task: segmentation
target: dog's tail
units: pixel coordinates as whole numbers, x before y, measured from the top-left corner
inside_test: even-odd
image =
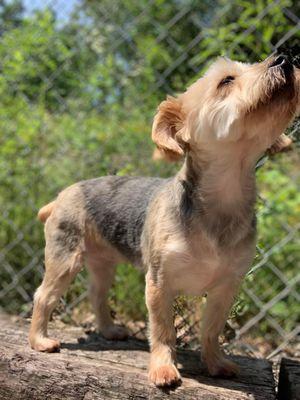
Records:
[[[38,213],[38,218],[41,222],[45,223],[48,218],[51,214],[55,205],[56,201],[53,201],[49,203],[41,208]]]

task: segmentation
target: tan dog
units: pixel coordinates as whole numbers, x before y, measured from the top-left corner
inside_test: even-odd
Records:
[[[149,313],[151,354],[149,377],[158,386],[172,385],[181,381],[175,359],[175,334],[172,309],[174,297],[180,294],[201,295],[207,293],[207,305],[203,322],[202,357],[211,375],[231,376],[237,372],[236,364],[225,358],[219,347],[218,340],[241,281],[252,262],[255,252],[255,165],[259,157],[274,144],[294,117],[299,105],[300,75],[284,56],[279,56],[254,65],[244,64],[224,59],[217,60],[203,77],[177,98],[169,98],[160,105],[154,121],[152,136],[159,149],[172,158],[185,156],[184,164],[176,176],[170,179],[109,176],[78,183],[61,192],[56,200],[43,208],[38,215],[45,222],[46,241],[45,258],[46,270],[44,279],[35,296],[30,338],[31,347],[40,351],[55,351],[59,346],[59,341],[47,337],[47,325],[50,314],[61,296],[84,263],[91,273],[92,299],[100,332],[109,339],[121,339],[127,334],[123,329],[113,324],[105,297],[113,280],[115,264],[125,259],[146,269],[146,301]]]

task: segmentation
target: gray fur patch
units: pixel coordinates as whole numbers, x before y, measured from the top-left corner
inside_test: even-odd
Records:
[[[184,167],[185,169],[184,179],[180,178],[178,181],[178,187],[177,189],[180,194],[179,210],[179,214],[182,226],[190,230],[195,221],[198,221],[199,217],[203,211],[203,206],[200,195],[201,189],[201,171],[196,171],[193,165],[192,158],[188,155],[186,158]]]
[[[81,182],[80,185],[83,195],[88,218],[96,223],[97,228],[102,236],[130,261],[134,263],[141,263],[141,236],[145,220],[147,208],[152,198],[165,184],[168,180],[157,178],[125,177],[112,176],[106,176]]]
[[[69,251],[69,252],[73,252],[78,246],[79,242],[80,242],[82,233],[81,232],[79,225],[72,221],[70,221],[66,219],[59,222],[57,229],[55,232],[55,238],[54,238],[56,243],[59,247]]]

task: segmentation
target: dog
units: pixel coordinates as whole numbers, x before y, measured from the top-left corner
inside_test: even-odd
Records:
[[[169,97],[159,105],[152,129],[152,138],[160,152],[172,159],[184,156],[184,163],[175,177],[167,179],[156,178],[109,176],[79,182],[62,191],[55,200],[40,210],[39,217],[45,224],[45,275],[42,283],[35,293],[29,340],[32,348],[39,351],[53,352],[59,348],[59,341],[47,337],[47,324],[52,310],[75,276],[85,263],[91,275],[91,298],[100,332],[108,339],[124,339],[128,333],[124,328],[114,325],[107,303],[107,293],[113,281],[116,264],[125,260],[146,269],[146,303],[149,314],[149,332],[151,352],[149,370],[150,381],[160,387],[180,384],[181,379],[176,364],[175,349],[176,335],[173,322],[172,301],[179,294],[208,296],[203,320],[201,356],[211,376],[232,376],[238,372],[237,366],[222,353],[218,341],[242,279],[250,266],[255,254],[256,229],[255,210],[255,164],[265,151],[282,140],[283,132],[299,111],[300,73],[282,54],[252,65],[221,58],[217,59],[203,76],[177,97]]]

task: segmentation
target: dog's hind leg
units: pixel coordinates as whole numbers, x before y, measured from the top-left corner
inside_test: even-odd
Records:
[[[37,290],[34,297],[34,303],[32,319],[29,336],[29,341],[32,348],[38,351],[52,352],[57,350],[60,345],[59,341],[48,338],[47,331],[47,327],[50,316],[58,301],[81,268],[83,264],[83,258],[82,233],[80,227],[76,225],[74,221],[60,221],[51,216],[47,222],[45,231],[46,235],[45,262],[45,274],[41,285]]]
[[[113,282],[115,274],[115,265],[114,261],[103,258],[100,254],[98,258],[88,254],[87,257],[87,266],[90,273],[90,295],[91,301],[96,317],[97,326],[99,330],[106,339],[113,340],[122,340],[127,338],[128,332],[125,328],[114,324],[108,304],[107,298],[109,290]]]

